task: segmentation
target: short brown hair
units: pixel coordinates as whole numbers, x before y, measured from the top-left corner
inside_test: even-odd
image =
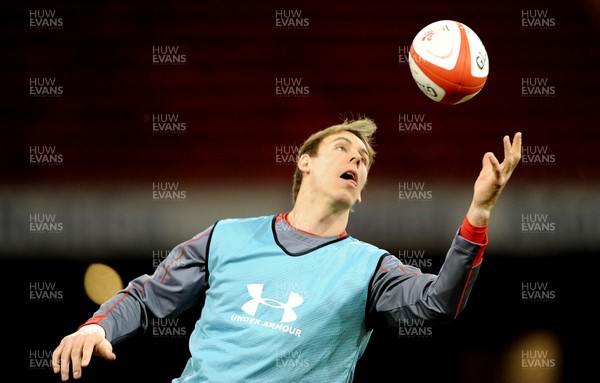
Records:
[[[373,136],[377,128],[373,120],[366,118],[361,118],[354,120],[345,120],[340,124],[334,125],[314,133],[303,143],[298,152],[298,159],[304,154],[311,156],[316,156],[320,145],[324,138],[334,134],[346,131],[353,133],[365,144],[368,156],[368,170],[373,165],[376,153],[373,147]],[[292,193],[293,201],[295,204],[302,181],[303,175],[297,166],[294,175]]]

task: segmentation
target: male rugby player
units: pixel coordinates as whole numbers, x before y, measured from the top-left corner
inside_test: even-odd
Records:
[[[376,123],[365,118],[335,125],[311,135],[300,149],[294,178],[292,210],[275,215],[221,220],[174,248],[153,274],[140,276],[102,305],[96,313],[75,332],[64,337],[53,353],[53,370],[65,380],[80,378],[92,355],[114,361],[113,345],[148,326],[152,318],[175,317],[205,297],[205,302],[189,341],[190,357],[180,377],[174,378],[173,383],[194,382],[352,382],[356,364],[366,347],[372,332],[379,326],[394,326],[414,320],[430,325],[454,319],[464,308],[479,271],[487,241],[486,229],[495,203],[520,160],[521,150],[521,133],[516,133],[512,142],[508,136],[503,138],[504,158],[500,163],[492,152],[484,153],[481,171],[474,185],[473,197],[463,222],[459,225],[442,267],[437,275],[423,273],[417,268],[404,265],[387,251],[354,238],[345,232],[351,211],[360,198],[375,156],[372,144]],[[293,355],[303,363],[283,363],[282,355]]]

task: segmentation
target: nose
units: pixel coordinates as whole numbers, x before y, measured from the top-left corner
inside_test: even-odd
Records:
[[[361,156],[359,154],[355,154],[350,158],[350,162],[353,163],[355,163],[357,167],[359,167],[361,163]]]

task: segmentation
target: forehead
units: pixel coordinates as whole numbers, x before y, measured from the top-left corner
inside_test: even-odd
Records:
[[[339,142],[344,142],[348,143],[348,142],[357,147],[362,151],[366,151],[366,146],[364,142],[357,136],[353,133],[348,131],[344,131],[340,132],[334,133],[328,136],[323,139],[323,144],[329,144]]]

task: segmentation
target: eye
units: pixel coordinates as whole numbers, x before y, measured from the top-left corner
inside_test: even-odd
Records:
[[[346,151],[345,147],[341,145],[340,145],[336,147],[336,151],[337,150],[344,152]]]
[[[367,165],[368,162],[366,158],[365,157],[361,157],[361,162],[365,165]]]

